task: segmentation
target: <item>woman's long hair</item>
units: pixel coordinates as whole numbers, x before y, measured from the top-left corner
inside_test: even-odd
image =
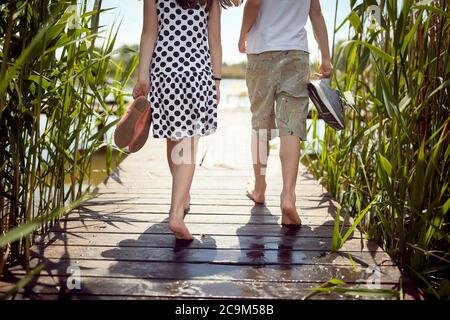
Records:
[[[193,8],[197,5],[202,5],[202,6],[206,4],[207,10],[211,8],[213,1],[219,1],[220,5],[224,8],[235,6],[239,5],[241,2],[241,0],[176,0],[179,6],[180,6],[184,9],[189,9]]]

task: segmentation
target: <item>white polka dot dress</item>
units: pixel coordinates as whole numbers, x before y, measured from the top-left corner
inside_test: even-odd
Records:
[[[168,138],[174,140],[178,140],[185,137],[205,136],[214,132],[217,127],[217,93],[212,70],[210,53],[208,43],[208,12],[205,6],[198,5],[192,9],[182,9],[175,0],[156,0],[158,20],[158,37],[153,54],[150,73],[151,90],[150,95],[150,101],[152,106],[153,134],[154,138]]]

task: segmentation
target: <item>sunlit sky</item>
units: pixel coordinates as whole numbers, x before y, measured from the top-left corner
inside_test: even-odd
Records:
[[[121,22],[121,26],[118,33],[117,46],[125,44],[139,44],[143,19],[143,0],[103,0],[103,8],[115,8],[114,10],[104,13],[101,19],[101,24],[107,27],[111,26],[114,22],[118,23]],[[245,61],[246,57],[237,51],[237,45],[243,13],[243,6],[224,10],[222,16],[223,61],[227,63],[235,63]],[[330,46],[332,41],[336,1],[332,0],[321,0],[322,10],[329,30]],[[312,62],[320,59],[320,53],[313,35],[312,29],[309,21],[307,27],[309,40],[309,44]],[[349,1],[339,1],[338,16],[337,20],[339,25],[349,13],[350,9]],[[346,37],[346,28],[336,34],[336,39],[342,39]],[[268,0],[271,1],[282,1],[280,0]]]

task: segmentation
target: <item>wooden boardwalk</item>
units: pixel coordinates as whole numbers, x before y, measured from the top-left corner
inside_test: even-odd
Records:
[[[269,298],[300,299],[311,292],[307,290],[333,278],[347,282],[348,286],[366,289],[371,284],[386,289],[398,289],[401,274],[388,255],[374,243],[365,241],[358,230],[338,254],[330,252],[336,205],[313,177],[301,166],[297,191],[303,224],[302,228],[288,228],[280,226],[279,194],[281,190],[280,165],[276,154],[271,155],[268,172],[267,206],[255,206],[245,195],[245,188],[252,176],[249,140],[249,114],[243,111],[226,110],[220,112],[221,129],[215,135],[204,139],[200,148],[201,165],[197,170],[192,189],[191,211],[185,219],[196,240],[190,243],[177,242],[167,228],[171,181],[165,158],[165,142],[151,139],[141,152],[129,156],[107,181],[98,188],[98,196],[63,218],[41,242],[33,248],[33,264],[44,262],[46,267],[39,277],[19,296],[34,299],[48,299],[67,298],[77,299],[210,298]],[[70,290],[66,284],[80,275],[81,289]],[[347,295],[314,295],[312,299],[353,298]],[[24,270],[12,268],[10,273],[21,278]]]

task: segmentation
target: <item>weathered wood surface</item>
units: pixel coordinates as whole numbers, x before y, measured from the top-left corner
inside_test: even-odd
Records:
[[[297,192],[298,203],[304,225],[300,228],[280,227],[281,214],[278,201],[281,188],[280,161],[275,153],[269,159],[267,201],[266,206],[255,206],[245,195],[246,185],[252,178],[250,150],[249,113],[241,111],[220,111],[222,125],[232,124],[233,130],[220,129],[216,135],[203,139],[199,152],[202,160],[192,187],[191,210],[185,219],[196,240],[190,243],[176,241],[167,226],[171,181],[165,158],[164,142],[151,139],[140,153],[129,156],[113,174],[98,188],[96,197],[61,219],[49,234],[42,237],[32,249],[32,264],[37,265],[43,262],[46,266],[40,276],[17,297],[36,299],[56,299],[60,298],[87,299],[242,298],[270,298],[299,299],[310,293],[309,289],[331,279],[341,279],[350,287],[367,289],[375,281],[381,289],[398,289],[402,275],[389,256],[376,244],[366,240],[357,229],[338,253],[331,252],[332,233],[336,214],[336,204],[304,167],[300,168]],[[70,290],[66,285],[74,267],[80,269],[81,289]],[[332,294],[312,296],[315,299],[347,299],[360,297]],[[10,276],[16,280],[26,274],[21,267],[9,269]],[[341,225],[344,231],[349,227],[350,221],[341,219]],[[0,292],[9,289],[10,285],[0,282]]]

